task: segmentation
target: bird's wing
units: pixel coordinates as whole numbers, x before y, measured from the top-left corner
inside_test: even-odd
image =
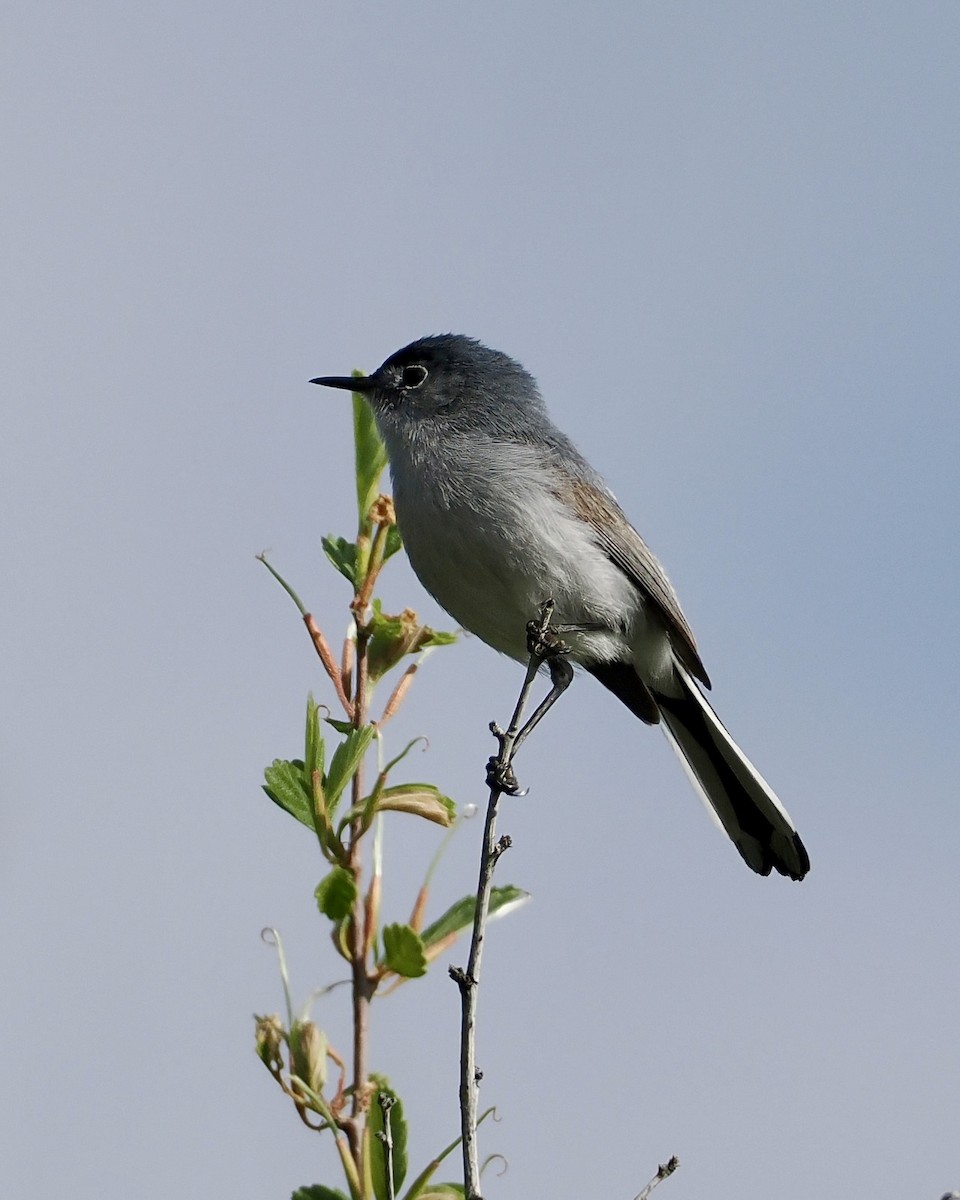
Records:
[[[627,519],[612,495],[604,489],[584,480],[577,480],[571,484],[570,497],[579,515],[591,525],[597,542],[611,560],[655,606],[664,621],[673,646],[681,662],[693,676],[709,688],[710,681],[699,655],[693,634],[680,607],[677,597],[659,562]]]

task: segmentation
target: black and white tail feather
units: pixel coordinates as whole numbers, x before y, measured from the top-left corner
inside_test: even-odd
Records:
[[[726,832],[747,864],[757,873],[767,876],[773,869],[795,880],[801,880],[810,868],[809,856],[790,818],[773,791],[735,743],[688,672],[678,664],[677,674],[683,686],[679,697],[653,693],[662,718],[662,726],[682,765],[709,812]]]
[[[646,724],[660,724],[694,787],[712,818],[727,834],[747,864],[760,875],[769,875],[772,869],[795,880],[801,880],[810,868],[809,856],[791,820],[772,789],[740,750],[702,693],[690,672],[675,660],[670,694],[642,682],[631,662],[591,663],[586,668]]]

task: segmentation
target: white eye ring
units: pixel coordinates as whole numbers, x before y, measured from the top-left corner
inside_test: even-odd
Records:
[[[415,364],[404,367],[401,372],[400,381],[402,386],[409,389],[414,389],[420,387],[426,379],[428,375],[426,368],[419,364]]]

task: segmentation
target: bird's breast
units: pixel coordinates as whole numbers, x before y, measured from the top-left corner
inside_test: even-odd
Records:
[[[527,657],[525,626],[546,598],[557,602],[556,622],[600,624],[606,631],[570,637],[574,658],[622,657],[627,632],[637,616],[638,598],[635,588],[597,545],[587,524],[561,499],[555,477],[527,447],[514,446],[478,457],[475,453],[447,454],[442,463],[422,464],[418,470],[393,469],[398,521],[411,564],[424,586],[462,626],[498,650],[521,660]]]

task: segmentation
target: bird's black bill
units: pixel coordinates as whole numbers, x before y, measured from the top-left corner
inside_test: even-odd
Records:
[[[375,385],[373,380],[370,376],[342,377],[328,376],[315,378],[309,381],[314,384],[362,393],[371,390]]]

